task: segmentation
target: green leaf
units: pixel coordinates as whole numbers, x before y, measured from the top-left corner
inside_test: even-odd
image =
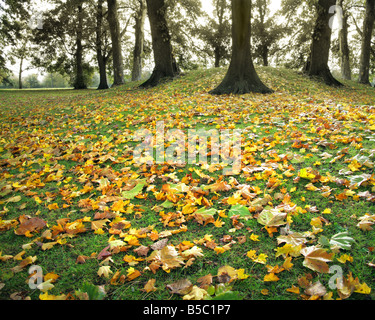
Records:
[[[242,217],[249,216],[251,215],[247,207],[244,206],[239,204],[237,204],[232,206],[228,214],[229,217],[236,215],[240,215]]]
[[[242,300],[242,297],[238,291],[226,291],[226,292],[216,295],[214,296],[216,297],[211,297],[210,301],[211,300]]]
[[[355,242],[356,241],[352,238],[348,236],[348,231],[340,233],[334,235],[331,239],[330,241],[330,245],[333,246],[335,245],[343,249],[347,250],[351,249],[351,243]]]
[[[204,216],[205,215],[215,215],[217,212],[218,211],[214,208],[207,209],[204,207],[200,209],[195,212],[197,214],[199,214]]]
[[[161,204],[162,207],[168,209],[174,207],[174,203],[171,202],[167,200],[165,202]]]
[[[121,194],[123,198],[129,200],[133,199],[142,191],[145,184],[144,182],[138,184],[131,190],[122,192]]]

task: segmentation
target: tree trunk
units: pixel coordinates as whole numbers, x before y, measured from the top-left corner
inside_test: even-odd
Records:
[[[221,51],[218,45],[214,50],[215,58],[215,68],[219,68],[220,66],[221,56],[220,51]]]
[[[346,12],[344,12],[343,19],[343,23],[342,28],[339,33],[340,54],[341,66],[341,74],[343,79],[346,80],[351,80],[351,76],[350,55],[350,51],[348,41],[348,19],[349,17]],[[343,0],[340,0],[339,4],[342,8],[342,4]]]
[[[103,44],[102,38],[103,26],[102,28],[103,20],[103,4],[104,0],[98,0],[97,7],[97,17],[96,15],[97,20],[96,29],[96,51],[100,77],[100,82],[98,88],[98,90],[104,90],[109,88],[107,79],[106,66],[106,58],[103,54],[102,48]]]
[[[74,89],[78,90],[83,89],[87,89],[87,87],[84,80],[83,65],[83,48],[82,44],[83,22],[83,9],[82,4],[81,2],[78,6],[78,22],[76,36],[76,78],[74,84]]]
[[[118,16],[118,7],[117,0],[107,0],[108,8],[108,20],[110,28],[112,44],[113,65],[114,73],[114,81],[113,86],[117,86],[125,84],[124,77],[124,72],[122,52],[121,45],[121,34],[119,21]]]
[[[147,8],[145,0],[139,0],[139,10],[136,14],[135,21],[135,42],[133,58],[132,81],[137,81],[141,80],[142,74],[143,61],[144,45],[144,26],[147,12]]]
[[[23,89],[22,79],[23,65],[23,58],[22,56],[20,61],[19,76],[19,89]]]
[[[264,45],[262,49],[262,54],[263,66],[267,67],[268,65],[269,67],[268,54],[269,51],[267,45]]]
[[[272,93],[273,91],[264,85],[257,75],[252,59],[251,52],[251,44],[250,40],[251,36],[251,25],[250,21],[251,15],[251,0],[232,0],[232,53],[231,62],[227,73],[222,83],[215,89],[209,93],[218,95],[225,94],[244,94],[252,92],[263,93]]]
[[[178,67],[173,57],[172,50],[171,39],[165,15],[166,11],[165,0],[146,0],[149,19],[151,27],[153,50],[155,67],[150,79],[144,83],[139,87],[144,88],[157,86],[163,79],[170,79],[179,74]]]
[[[370,85],[369,76],[370,63],[371,47],[371,42],[372,34],[375,18],[375,0],[366,0],[366,13],[363,25],[363,30],[361,50],[360,63],[359,78],[358,82],[363,84]]]
[[[342,86],[342,84],[333,77],[329,69],[328,64],[330,50],[331,38],[331,29],[329,23],[332,14],[329,13],[329,8],[336,4],[336,0],[319,0],[317,6],[317,12],[318,16],[315,25],[310,57],[307,69],[307,74],[312,77],[317,77],[324,81],[327,85],[334,86]]]

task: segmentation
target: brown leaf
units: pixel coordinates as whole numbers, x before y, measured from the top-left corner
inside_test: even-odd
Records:
[[[198,279],[197,278],[197,283],[199,283],[201,288],[206,289],[212,284],[213,276],[210,274],[207,275],[202,277]]]
[[[97,258],[98,260],[102,260],[104,257],[104,259],[112,255],[111,252],[108,251],[108,250],[110,247],[110,245],[109,245],[100,252]]]
[[[148,252],[149,252],[150,248],[142,245],[143,246],[137,247],[139,248],[132,250],[140,256],[147,256]]]
[[[157,288],[153,285],[155,285],[156,279],[150,279],[146,284],[142,290],[143,291],[147,293],[153,292],[157,290]]]
[[[169,240],[167,239],[169,238],[164,238],[166,239],[163,239],[157,242],[150,246],[154,250],[160,250],[164,248],[167,244]]]
[[[320,281],[319,281],[314,284],[309,286],[305,291],[305,294],[312,296],[317,296],[321,297],[325,295],[327,292],[326,288],[322,285]]]
[[[24,215],[23,215],[19,217],[20,225],[15,231],[14,231],[16,235],[24,235],[27,233],[29,233],[40,230],[46,226],[46,222],[38,217],[34,217],[32,218],[28,216]]]
[[[167,289],[169,289],[171,294],[175,294],[184,295],[188,294],[191,290],[193,286],[193,284],[187,279],[183,279],[171,284],[167,285]]]
[[[329,273],[329,267],[327,263],[325,262],[329,262],[332,261],[334,254],[332,253],[328,253],[325,249],[317,247],[318,246],[314,246],[310,247],[307,247],[301,250],[301,254],[305,256],[305,259],[303,263],[304,266],[312,270],[323,273]]]

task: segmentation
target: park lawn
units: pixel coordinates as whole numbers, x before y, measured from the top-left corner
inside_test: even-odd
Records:
[[[0,90],[0,299],[103,299],[113,300],[250,299],[254,300],[351,299],[373,299],[375,286],[375,233],[371,226],[375,223],[375,178],[374,174],[375,134],[375,89],[347,81],[344,88],[331,88],[287,69],[258,68],[261,79],[276,92],[269,95],[213,96],[208,93],[225,75],[224,69],[194,71],[154,89],[140,90],[135,82],[107,91],[37,90]],[[224,130],[241,129],[242,145],[242,170],[224,177],[222,166],[193,164],[173,165],[135,165],[132,152],[140,143],[133,135],[146,129],[155,135],[156,124],[162,121],[166,130],[179,129],[187,135],[189,129]],[[39,284],[29,270],[32,265],[40,266],[44,281],[36,288],[30,284]],[[332,278],[342,271],[343,286],[332,285]],[[175,141],[165,141],[166,149]]]

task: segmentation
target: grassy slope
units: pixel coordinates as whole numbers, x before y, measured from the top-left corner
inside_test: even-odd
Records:
[[[345,230],[356,240],[351,250],[338,252],[330,265],[341,265],[346,275],[350,272],[374,290],[374,268],[367,264],[374,261],[375,231],[363,231],[357,227],[358,218],[366,214],[374,214],[374,203],[358,196],[359,192],[374,192],[374,180],[348,193],[348,186],[330,182],[313,184],[318,188],[329,187],[330,193],[322,195],[322,190],[310,191],[305,187],[310,181],[303,179],[295,180],[300,169],[314,167],[324,178],[329,175],[343,178],[342,170],[348,171],[351,158],[360,152],[371,160],[375,143],[366,137],[372,136],[375,109],[368,107],[375,102],[375,90],[346,81],[346,88],[336,89],[327,87],[288,70],[261,68],[259,74],[266,84],[275,90],[275,94],[217,97],[206,94],[224,77],[224,70],[212,70],[192,72],[175,81],[147,91],[138,90],[135,83],[104,92],[90,91],[0,91],[1,143],[1,205],[0,220],[17,220],[21,214],[40,217],[49,223],[46,228],[30,237],[16,235],[14,231],[19,225],[0,232],[0,250],[2,254],[15,256],[23,250],[21,245],[34,242],[21,258],[38,257],[34,263],[42,266],[44,274],[52,272],[60,276],[48,294],[56,295],[72,293],[81,288],[84,282],[105,286],[108,299],[170,299],[172,295],[164,288],[168,284],[187,278],[195,285],[198,278],[211,274],[215,276],[221,266],[228,265],[236,269],[244,269],[249,278],[230,283],[243,299],[301,299],[300,295],[285,291],[293,286],[300,287],[300,294],[304,291],[300,278],[310,273],[314,282],[319,281],[328,289],[329,275],[315,272],[303,266],[303,255],[292,259],[293,267],[276,275],[281,279],[276,282],[264,282],[264,276],[268,273],[265,265],[253,261],[245,255],[251,250],[268,255],[266,265],[283,265],[284,258],[274,256],[280,229],[270,237],[267,231],[254,219],[239,220],[244,226],[233,233],[233,221],[228,217],[221,217],[222,227],[210,223],[205,226],[196,222],[192,215],[185,215],[187,231],[170,236],[170,243],[176,247],[184,241],[198,244],[205,256],[196,258],[193,264],[186,268],[176,268],[167,273],[160,269],[154,274],[143,269],[150,264],[143,261],[133,266],[143,274],[134,280],[115,285],[97,274],[101,262],[94,258],[88,259],[85,264],[76,264],[77,257],[100,253],[108,244],[111,219],[103,226],[104,234],[93,234],[90,222],[82,222],[89,231],[65,238],[50,249],[44,250],[37,244],[53,242],[39,237],[48,227],[52,231],[58,219],[69,218],[71,223],[88,216],[93,222],[94,213],[101,212],[100,201],[102,196],[119,196],[119,190],[112,175],[126,182],[128,172],[137,172],[140,178],[148,177],[147,173],[132,165],[130,151],[136,144],[131,138],[131,133],[140,128],[155,130],[155,121],[164,120],[167,128],[240,128],[245,132],[244,141],[257,146],[257,151],[247,151],[247,164],[275,161],[272,150],[279,154],[295,156],[284,162],[280,160],[281,167],[266,174],[260,173],[233,176],[241,184],[248,184],[260,191],[256,199],[267,193],[271,195],[273,208],[284,202],[298,207],[290,215],[291,229],[301,233],[315,230],[311,223],[322,221],[321,230],[307,246],[316,245],[320,236],[330,237]],[[169,167],[164,171],[155,171],[154,192],[144,190],[145,199],[139,198],[130,201],[134,209],[120,215],[132,224],[124,233],[154,225],[154,231],[176,230],[183,224],[173,216],[171,226],[164,226],[159,215],[160,206],[167,198],[161,195],[158,201],[155,196],[165,184],[174,183],[164,175],[172,172],[180,180],[190,173],[198,187],[214,182],[222,173],[188,165],[182,168]],[[37,300],[41,291],[28,289],[28,266],[15,273],[11,269],[23,262],[12,258],[0,263],[0,282],[5,284],[0,291],[0,298],[7,299],[16,291]],[[225,178],[234,187],[226,192],[210,193],[204,197],[218,210],[231,209],[225,201],[237,191],[230,177]],[[137,255],[131,246],[128,251],[112,254],[111,271],[126,275],[130,266],[122,259],[127,255]],[[219,254],[198,241],[209,234],[219,247],[225,246],[224,236],[230,235],[236,241],[229,250]],[[345,157],[333,163],[328,159],[322,159],[321,154],[326,151],[334,156],[347,147]],[[176,205],[164,212],[180,212],[189,201],[184,193]],[[112,180],[112,189],[99,190],[97,180],[104,176]],[[156,279],[157,292],[146,293],[141,290],[150,278]],[[83,211],[78,201],[91,198],[99,206]],[[373,167],[362,165],[353,175],[373,174]],[[346,253],[353,257],[353,262],[340,263],[336,259]],[[139,237],[140,244],[150,247],[156,239]],[[294,166],[290,177],[283,175],[289,165]],[[350,298],[363,299],[369,296],[355,293]],[[209,183],[200,171],[216,179]],[[6,200],[19,195],[21,200],[13,203]],[[259,241],[249,240],[251,234],[259,235]],[[246,236],[246,242],[241,244],[237,241],[240,236]],[[272,189],[272,176],[280,185]],[[306,206],[316,207],[318,212],[309,212]],[[60,209],[47,208],[55,202]],[[326,209],[331,209],[332,214],[321,214]],[[305,144],[305,148],[298,147],[298,141]],[[242,199],[247,206],[251,207],[251,202]],[[90,191],[83,194],[85,184]],[[332,148],[321,144],[331,142]],[[83,192],[76,197],[72,196],[78,191]],[[110,154],[112,159],[102,158]],[[338,297],[334,289],[332,297]],[[171,299],[181,299],[175,295]]]

